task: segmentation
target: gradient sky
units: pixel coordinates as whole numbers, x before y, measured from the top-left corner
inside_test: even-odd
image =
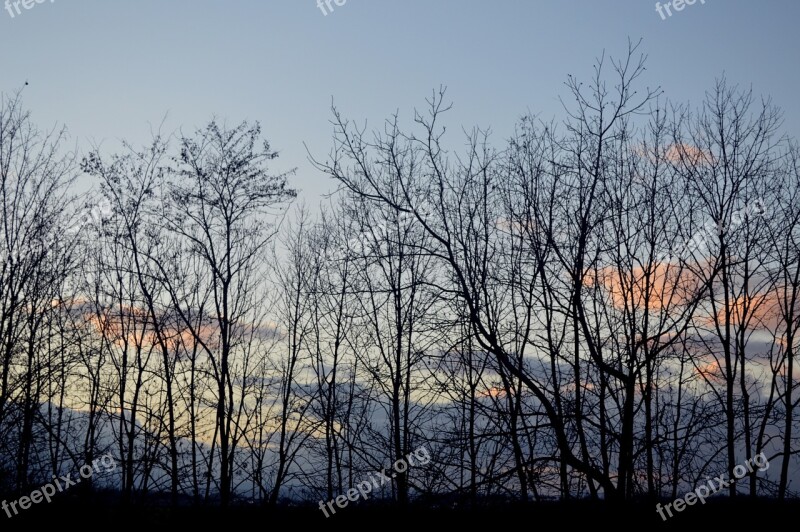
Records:
[[[798,53],[800,4],[797,0],[700,0],[664,21],[659,17],[651,0],[481,0],[348,0],[325,17],[314,0],[46,0],[12,18],[4,8],[0,13],[0,92],[12,92],[28,81],[23,100],[39,126],[67,125],[72,141],[85,150],[93,143],[111,151],[123,137],[137,144],[148,141],[150,129],[166,116],[165,131],[194,129],[215,115],[233,124],[245,119],[261,121],[267,137],[283,156],[274,164],[275,171],[298,167],[294,184],[312,205],[335,184],[310,166],[303,143],[316,155],[325,156],[331,145],[330,105],[333,98],[345,116],[376,126],[397,109],[408,124],[414,107],[422,107],[433,89],[445,84],[454,107],[447,121],[454,128],[491,127],[498,143],[510,134],[518,117],[529,110],[544,118],[563,117],[558,97],[566,94],[563,83],[568,73],[588,79],[594,58],[604,50],[618,56],[625,52],[627,40],[643,38],[642,49],[649,57],[645,83],[661,86],[670,100],[698,102],[721,74],[772,99],[785,112],[785,132],[798,137],[800,118]]]

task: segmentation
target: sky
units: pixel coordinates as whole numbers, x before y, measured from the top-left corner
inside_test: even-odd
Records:
[[[641,49],[648,57],[643,85],[660,86],[672,101],[698,103],[721,75],[772,99],[784,112],[784,132],[797,137],[800,124],[798,51],[800,4],[797,0],[698,0],[662,20],[651,0],[348,0],[329,11],[314,0],[98,0],[26,0],[32,8],[0,6],[0,92],[11,93],[24,86],[23,100],[39,127],[67,126],[71,143],[84,151],[94,146],[111,153],[123,138],[138,145],[148,141],[152,129],[190,132],[215,116],[233,125],[243,120],[260,121],[265,135],[282,156],[273,164],[276,171],[298,168],[292,183],[311,204],[336,185],[309,164],[307,150],[323,159],[332,146],[331,105],[333,101],[345,116],[378,129],[389,115],[398,111],[404,124],[410,124],[414,108],[422,108],[433,90],[444,85],[453,107],[447,119],[453,133],[476,126],[492,128],[497,145],[510,135],[519,116],[531,112],[545,119],[564,117],[559,97],[566,94],[564,82],[569,73],[588,80],[595,58],[602,53],[624,55],[628,39],[642,40]]]

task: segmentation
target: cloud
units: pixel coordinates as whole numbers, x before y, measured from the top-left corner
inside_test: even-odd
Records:
[[[667,263],[655,264],[649,271],[637,266],[628,272],[611,266],[605,267],[584,277],[584,285],[589,286],[597,286],[610,296],[612,305],[618,309],[629,308],[661,310],[671,306],[688,303],[694,296],[700,282],[686,268],[678,268]]]

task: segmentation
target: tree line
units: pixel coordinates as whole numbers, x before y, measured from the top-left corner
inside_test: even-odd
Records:
[[[216,120],[189,134],[155,135],[144,148],[127,145],[116,154],[66,149],[66,131],[38,129],[18,94],[4,97],[0,106],[0,224],[0,492],[23,493],[57,475],[110,453],[120,465],[114,477],[81,489],[115,489],[126,503],[164,497],[173,504],[330,500],[423,445],[431,454],[430,463],[398,473],[376,496],[404,503],[416,499],[473,504],[485,499],[671,498],[764,452],[774,467],[750,472],[726,494],[794,498],[790,483],[797,471],[797,371],[794,361],[800,325],[800,150],[772,102],[721,79],[697,106],[669,102],[660,91],[640,87],[645,61],[633,45],[620,61],[601,58],[586,83],[568,76],[561,121],[524,115],[509,138],[497,143],[484,128],[450,136],[444,127],[449,106],[444,90],[436,90],[406,126],[396,114],[372,132],[332,109],[332,148],[326,156],[310,155],[313,167],[332,178],[338,190],[325,205],[310,210],[297,201],[293,172],[273,173],[277,154],[255,123],[229,126]],[[93,192],[80,194],[78,184],[89,179]]]

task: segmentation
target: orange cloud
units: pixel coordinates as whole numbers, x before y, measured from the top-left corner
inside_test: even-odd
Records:
[[[775,291],[767,293],[742,296],[729,303],[727,312],[724,304],[720,304],[716,314],[707,315],[699,321],[711,327],[715,323],[726,324],[727,320],[733,325],[742,325],[746,319],[749,328],[758,329],[774,329],[779,326],[778,295]]]
[[[643,267],[636,267],[631,271],[624,271],[614,267],[606,267],[587,275],[584,279],[584,283],[588,286],[600,286],[611,298],[612,303],[615,308],[647,308],[655,310],[659,310],[672,305],[685,304],[694,293],[697,287],[697,281],[686,269],[678,268],[667,263],[653,265],[648,274]]]
[[[642,144],[633,149],[634,153],[642,157],[654,162],[658,159],[673,163],[685,162],[691,165],[711,164],[715,162],[716,158],[710,152],[705,151],[698,147],[683,143],[671,144],[665,147],[661,146],[647,146]],[[658,157],[657,158],[655,150],[657,150]]]
[[[476,391],[476,397],[489,397],[493,398],[502,397],[506,395],[506,393],[504,389],[497,387],[491,387],[483,391]]]
[[[724,376],[718,362],[714,361],[713,361],[697,365],[695,369],[696,373],[701,376],[710,381],[715,381],[719,382],[724,381]]]
[[[686,162],[691,165],[709,164],[713,164],[715,160],[714,156],[709,152],[703,150],[695,146],[680,143],[669,145],[664,153],[665,160],[673,163]]]

